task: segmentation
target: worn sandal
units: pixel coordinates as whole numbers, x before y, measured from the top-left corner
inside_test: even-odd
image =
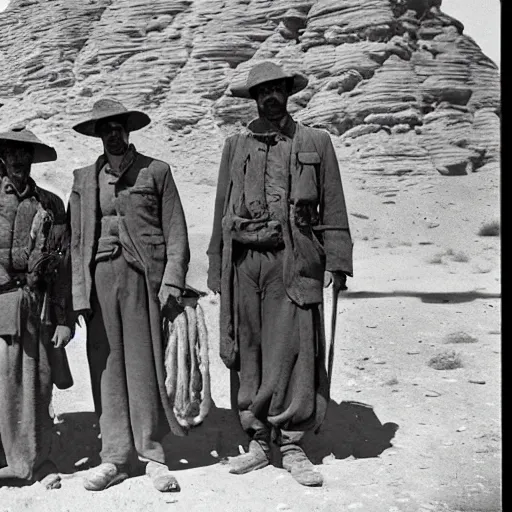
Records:
[[[103,463],[98,466],[90,470],[88,475],[84,477],[84,489],[92,491],[99,491],[104,490],[125,480],[129,477],[126,472],[122,471],[113,463]]]
[[[38,482],[43,485],[47,490],[60,489],[62,485],[61,484],[61,476],[55,473],[52,473],[47,475]]]
[[[34,471],[34,479],[44,486],[48,490],[58,489],[61,488],[61,478],[54,463],[50,460],[46,460]]]
[[[146,475],[148,475],[156,489],[161,492],[178,492],[181,490],[177,480],[168,469],[166,465],[152,461],[149,461],[146,467]]]

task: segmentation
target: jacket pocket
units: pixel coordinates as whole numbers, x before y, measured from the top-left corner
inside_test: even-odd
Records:
[[[153,226],[159,218],[160,208],[160,200],[159,196],[154,188],[148,186],[140,187],[135,186],[129,189],[130,198],[128,207],[133,209],[132,213],[133,213],[139,216]]]
[[[154,233],[141,234],[141,240],[146,249],[150,260],[160,263],[165,262],[166,258],[166,247],[165,240],[163,234]]]
[[[158,196],[156,190],[151,187],[134,187],[130,189],[129,188],[132,201],[138,202],[146,203],[144,202],[150,203],[158,201]]]
[[[319,282],[323,282],[323,277],[325,266],[325,252],[323,247],[313,234],[304,232],[296,226],[291,227],[294,246],[293,250],[294,258],[294,276],[299,280],[302,278],[311,279]]]
[[[163,245],[165,244],[165,240],[163,234],[153,233],[145,235],[143,235],[144,239],[144,240],[147,244],[154,245]]]
[[[316,151],[314,152],[298,152],[297,157],[299,162],[306,165],[315,165],[320,164],[321,160],[319,155]]]
[[[156,192],[154,188],[150,186],[136,186],[136,185],[129,189],[131,194],[151,195],[156,196]]]
[[[297,155],[297,170],[295,183],[292,183],[292,190],[291,197],[295,204],[306,203],[318,203],[318,172],[321,161],[319,154],[316,152],[299,152]]]
[[[300,225],[300,220],[297,216],[301,209],[301,206],[292,205],[290,209],[290,222],[291,230],[294,246],[295,261],[297,274],[303,276],[318,279],[323,275],[323,271],[325,264],[325,251],[323,246],[318,239],[310,226],[304,226]]]

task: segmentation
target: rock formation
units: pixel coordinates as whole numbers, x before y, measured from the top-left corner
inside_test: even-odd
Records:
[[[463,174],[483,169],[499,160],[500,82],[498,67],[482,53],[476,42],[464,34],[462,24],[441,10],[441,0],[14,0],[0,17],[0,62],[4,77],[0,84],[0,125],[26,123],[55,142],[61,155],[70,153],[73,142],[70,127],[101,96],[115,97],[132,107],[145,108],[166,140],[185,136],[194,141],[216,139],[216,153],[223,135],[238,123],[245,123],[256,114],[252,102],[230,97],[228,85],[244,79],[249,68],[258,61],[269,59],[304,72],[309,78],[309,86],[289,101],[292,113],[302,122],[327,129],[340,139],[335,143],[350,172],[388,175],[419,174]]]

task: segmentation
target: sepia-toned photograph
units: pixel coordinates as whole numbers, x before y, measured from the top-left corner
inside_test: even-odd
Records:
[[[501,107],[501,0],[0,0],[0,261],[0,512],[502,512]]]

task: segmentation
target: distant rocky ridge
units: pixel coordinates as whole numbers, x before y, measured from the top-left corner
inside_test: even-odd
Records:
[[[249,68],[258,61],[269,59],[307,74],[310,85],[289,101],[294,117],[308,125],[322,127],[337,135],[340,159],[347,163],[350,172],[386,175],[436,174],[457,175],[485,169],[499,160],[500,80],[498,68],[464,32],[462,24],[442,11],[440,0],[14,0],[0,18],[0,64],[4,74],[0,86],[0,123],[2,127],[23,123],[45,132],[64,153],[72,149],[70,125],[81,117],[99,97],[115,97],[130,106],[147,110],[167,140],[210,136],[219,141],[240,122],[245,123],[255,115],[254,103],[229,96],[228,85],[244,79]]]

